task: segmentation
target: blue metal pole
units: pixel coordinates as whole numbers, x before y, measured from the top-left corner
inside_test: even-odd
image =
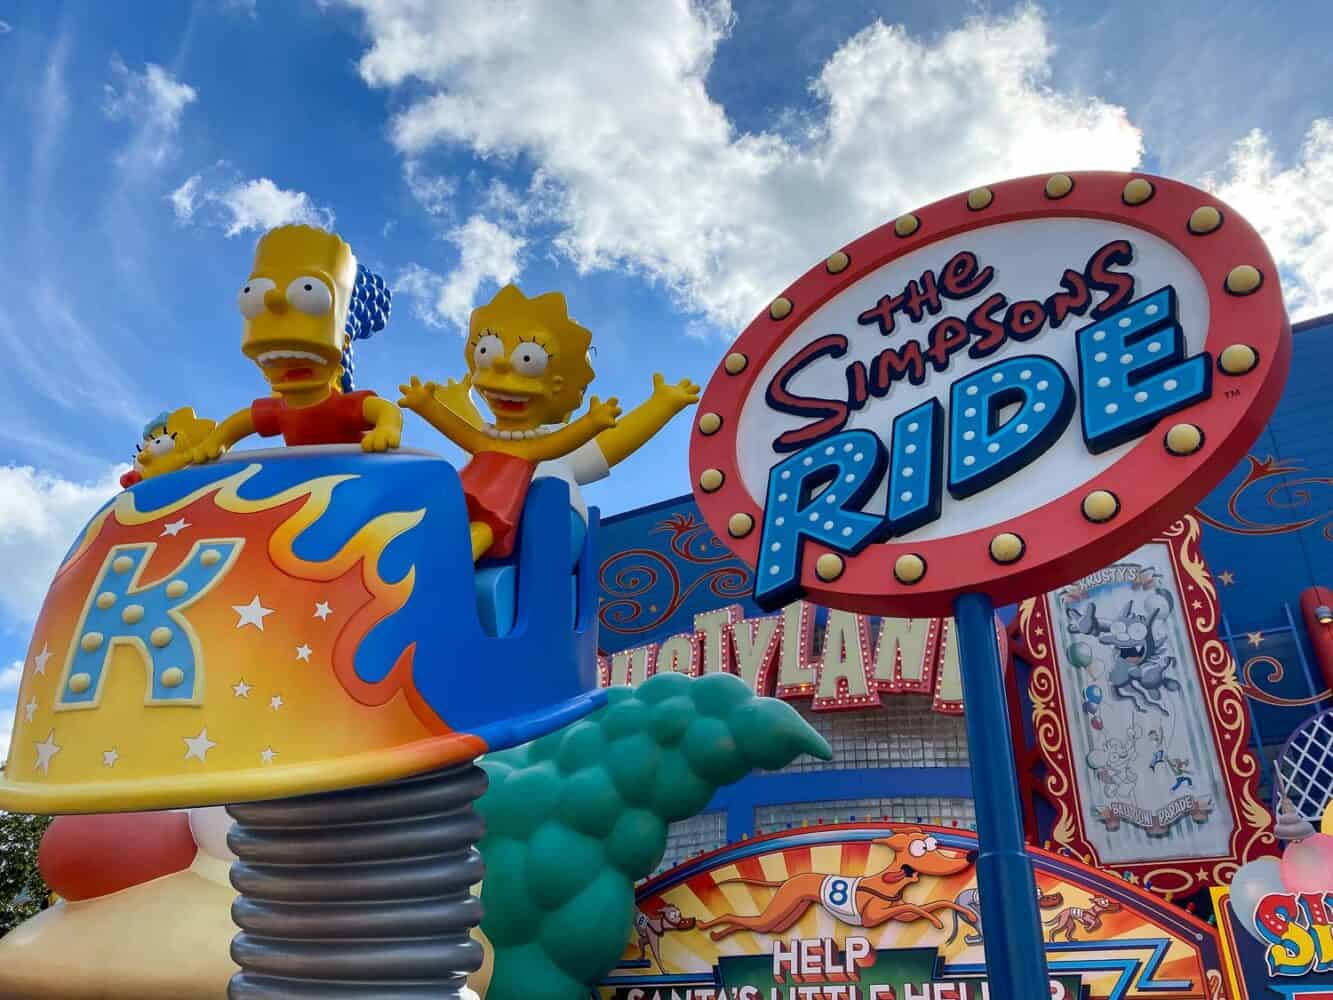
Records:
[[[1036,895],[1034,870],[1025,849],[1020,798],[993,606],[988,595],[972,592],[955,598],[954,608],[980,855],[976,864],[990,997],[1006,1000],[1049,1000],[1049,980]]]

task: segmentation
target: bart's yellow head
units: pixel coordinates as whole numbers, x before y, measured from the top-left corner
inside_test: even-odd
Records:
[[[489,303],[472,311],[465,360],[472,374],[472,384],[493,412],[497,428],[512,430],[533,429],[546,424],[563,422],[580,404],[584,391],[594,375],[587,356],[591,340],[591,332],[569,319],[563,294],[552,292],[529,299],[513,284],[503,287]]]
[[[239,293],[238,305],[245,320],[241,350],[258,365],[273,389],[283,395],[317,392],[330,386],[340,376],[347,315],[357,273],[357,263],[349,246],[335,234],[317,228],[293,225],[274,229],[259,240],[250,277]]]

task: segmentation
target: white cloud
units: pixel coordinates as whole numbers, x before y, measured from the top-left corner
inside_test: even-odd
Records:
[[[431,215],[443,215],[449,211],[451,200],[456,191],[456,183],[453,179],[430,174],[421,164],[409,158],[403,165],[404,178],[412,195],[423,208]]]
[[[40,89],[37,94],[37,129],[32,151],[35,180],[35,200],[40,206],[44,202],[55,160],[55,154],[62,138],[64,125],[68,115],[69,97],[65,75],[72,43],[70,28],[65,28],[58,36],[47,58]]]
[[[6,667],[0,669],[0,695],[18,691],[22,676],[23,661],[15,660]]]
[[[15,712],[13,708],[0,709],[0,760],[5,760],[8,756]]]
[[[177,219],[183,223],[191,222],[198,200],[198,194],[202,179],[201,175],[196,174],[188,178],[181,186],[170,193],[168,198],[171,203]]]
[[[395,290],[414,298],[416,315],[432,326],[452,326],[461,331],[466,330],[469,315],[483,286],[502,286],[515,280],[520,270],[520,256],[525,244],[525,240],[480,215],[473,215],[466,223],[450,232],[447,237],[459,250],[459,263],[447,276],[441,276],[417,264],[411,264],[395,283]]]
[[[110,470],[95,482],[74,482],[28,466],[0,465],[0,566],[5,567],[5,586],[0,589],[0,614],[25,629],[31,626],[60,561],[90,517],[119,490],[117,470]]]
[[[103,109],[108,118],[133,122],[135,130],[128,145],[119,157],[119,163],[130,168],[145,169],[159,166],[176,152],[175,138],[185,109],[199,97],[195,88],[177,79],[169,71],[154,63],[146,63],[143,72],[133,72],[116,56],[111,63],[113,81],[104,85]]]
[[[207,184],[202,175],[196,173],[167,196],[178,221],[185,224],[197,221],[223,230],[226,236],[233,237],[249,231],[263,231],[286,224],[305,224],[331,229],[334,222],[333,210],[319,205],[305,192],[281,188],[268,177]]]
[[[605,0],[580,5],[421,3],[410,0],[346,0],[363,12],[371,41],[358,66],[369,86],[402,89],[409,102],[392,123],[391,140],[409,161],[438,146],[467,149],[479,157],[504,157],[530,172],[526,207],[532,219],[555,226],[555,247],[582,269],[620,267],[663,282],[684,306],[727,330],[747,322],[763,303],[827,252],[907,209],[986,181],[1056,169],[1131,169],[1141,158],[1141,137],[1122,109],[1093,98],[1057,92],[1049,85],[1053,51],[1042,14],[1031,6],[1006,17],[977,17],[927,43],[877,21],[842,44],[809,85],[816,112],[778,114],[769,130],[742,134],[705,88],[709,67],[734,18],[727,0],[674,0],[628,6]]]
[[[1257,128],[1236,144],[1229,159],[1227,174],[1223,177],[1209,176],[1204,184],[1259,230],[1283,273],[1285,295],[1294,320],[1333,311],[1333,118],[1313,121],[1295,163],[1284,168],[1279,163],[1266,134]]]

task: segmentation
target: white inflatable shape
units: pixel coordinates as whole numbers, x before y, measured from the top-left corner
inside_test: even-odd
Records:
[[[1256,928],[1255,921],[1256,908],[1265,895],[1284,892],[1279,859],[1274,857],[1263,857],[1251,861],[1239,868],[1233,877],[1230,889],[1230,904],[1239,922],[1258,942],[1269,944]]]
[[[201,851],[213,858],[228,863],[235,862],[237,858],[227,845],[227,834],[235,822],[226,812],[225,807],[215,806],[189,809],[189,824],[192,836]]]

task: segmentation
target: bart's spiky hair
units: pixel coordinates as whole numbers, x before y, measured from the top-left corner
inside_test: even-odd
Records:
[[[528,298],[515,284],[509,284],[499,290],[490,302],[475,309],[471,315],[467,353],[486,331],[500,331],[507,328],[516,333],[538,329],[544,330],[557,340],[561,364],[567,379],[560,396],[571,412],[580,405],[584,391],[595,376],[588,359],[592,333],[569,318],[565,297],[560,292],[551,292]],[[523,331],[513,329],[515,322],[521,324]]]

